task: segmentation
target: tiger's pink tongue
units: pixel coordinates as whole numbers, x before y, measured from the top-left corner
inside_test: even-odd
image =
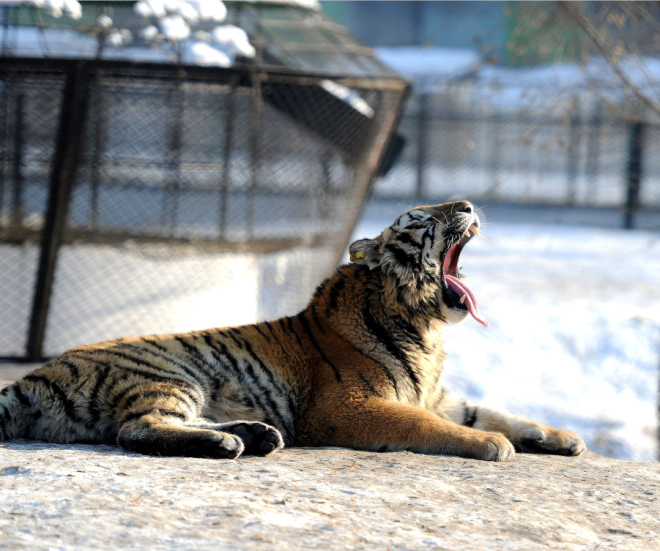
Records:
[[[464,283],[454,276],[445,275],[445,278],[449,287],[453,290],[461,297],[465,297],[465,301],[464,303],[473,318],[486,327],[490,324],[479,314],[478,303],[476,298],[468,287]]]

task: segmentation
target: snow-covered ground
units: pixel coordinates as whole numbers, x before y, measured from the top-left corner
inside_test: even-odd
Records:
[[[491,325],[486,329],[471,318],[447,329],[445,341],[448,358],[445,374],[446,385],[457,394],[580,434],[592,450],[618,458],[649,460],[656,459],[658,379],[660,364],[660,233],[652,232],[507,222],[504,215],[496,222],[486,224],[482,238],[472,240],[461,256],[461,266],[479,300],[481,312]],[[393,221],[390,212],[368,207],[353,237],[373,237]]]

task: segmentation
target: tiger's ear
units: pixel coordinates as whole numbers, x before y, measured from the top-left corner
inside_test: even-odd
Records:
[[[379,266],[381,258],[379,250],[379,243],[377,240],[369,239],[361,239],[351,244],[349,248],[350,261],[356,264],[365,264],[372,270]]]

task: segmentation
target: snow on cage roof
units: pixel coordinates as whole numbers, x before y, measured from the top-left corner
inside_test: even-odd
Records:
[[[75,0],[0,1],[0,57],[97,58],[119,60],[168,64],[175,63],[208,66],[256,65],[264,69],[294,69],[302,73],[329,76],[396,78],[396,74],[376,57],[371,49],[360,44],[342,27],[323,14],[316,0],[245,1],[241,2],[214,0],[143,0],[133,3],[107,5],[100,2],[85,2],[81,4]]]

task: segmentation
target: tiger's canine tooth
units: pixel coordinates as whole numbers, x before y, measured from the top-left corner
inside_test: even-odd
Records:
[[[462,304],[464,304],[466,299],[466,296],[468,295],[464,295],[460,298],[459,302]]]
[[[469,229],[468,231],[470,231],[474,233],[475,235],[480,236],[479,231],[476,225],[477,224],[472,224]]]

